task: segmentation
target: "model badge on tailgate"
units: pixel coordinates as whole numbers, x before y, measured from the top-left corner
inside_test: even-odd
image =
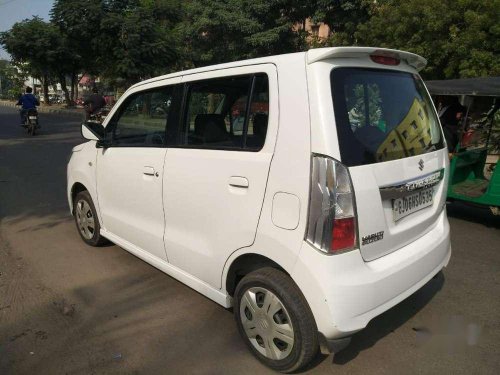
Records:
[[[362,237],[362,245],[366,245],[383,239],[384,233],[384,231],[380,231],[380,232],[375,233]]]

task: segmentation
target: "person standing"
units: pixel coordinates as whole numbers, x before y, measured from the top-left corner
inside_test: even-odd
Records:
[[[445,97],[444,102],[441,107],[438,113],[443,130],[444,135],[447,142],[449,154],[454,152],[459,141],[459,131],[464,115],[466,108],[460,104],[458,98],[454,97]]]

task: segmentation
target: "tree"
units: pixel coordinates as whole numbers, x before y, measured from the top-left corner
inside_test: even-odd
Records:
[[[500,0],[379,0],[378,5],[372,8],[372,16],[367,22],[359,26],[355,35],[358,44],[395,48],[410,51],[424,56],[430,62],[422,74],[427,78],[436,79],[500,75],[500,62],[498,56],[500,49]]]
[[[31,75],[41,80],[43,84],[43,91],[46,102],[48,102],[48,84],[50,72],[50,67],[55,65],[54,45],[59,43],[58,34],[56,28],[37,17],[16,23],[8,32],[0,33],[0,42],[15,61],[29,68]]]
[[[51,10],[51,21],[59,30],[64,37],[67,49],[71,53],[65,58],[65,62],[66,73],[70,75],[71,79],[71,100],[75,100],[75,93],[78,87],[77,77],[80,72],[95,74],[99,74],[100,70],[96,62],[99,57],[99,42],[101,34],[101,23],[104,16],[104,2],[100,0],[56,0]]]
[[[155,75],[168,72],[176,62],[177,56],[177,42],[173,31],[180,5],[178,1],[156,1],[108,0],[104,6],[104,15],[101,21],[97,49],[98,53],[97,62],[101,73],[104,77],[113,79],[121,85],[127,85]]]
[[[298,0],[283,0],[283,8],[286,16],[295,24],[302,24],[304,30],[306,21],[308,18],[313,23],[323,23],[327,24],[332,32],[332,36],[326,41],[325,45],[351,45],[355,43],[354,34],[358,25],[366,22],[369,18],[371,8],[375,0],[308,0],[304,1]]]
[[[23,86],[25,81],[27,77],[23,75],[21,71],[8,61],[4,60],[0,60],[0,98],[12,99],[16,99],[23,90]]]
[[[300,40],[297,33],[293,29],[293,21],[286,16],[285,5],[284,1],[248,0],[216,0],[208,3],[200,0],[192,0],[184,3],[183,22],[179,29],[183,39],[183,51],[185,60],[195,66],[199,66],[242,59],[296,51],[300,49]]]

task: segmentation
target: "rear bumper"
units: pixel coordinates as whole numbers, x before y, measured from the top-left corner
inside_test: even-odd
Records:
[[[365,327],[369,321],[397,304],[415,292],[425,284],[448,263],[451,253],[449,226],[445,211],[443,211],[432,230],[414,242],[381,258],[368,262],[364,262],[359,251],[354,251],[334,256],[328,256],[319,252],[310,245],[304,242],[292,274],[293,278],[305,296],[311,308],[319,330],[327,340],[347,337]]]

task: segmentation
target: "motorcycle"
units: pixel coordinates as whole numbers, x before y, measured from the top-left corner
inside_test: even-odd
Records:
[[[106,107],[103,107],[95,112],[88,115],[88,120],[86,121],[98,123],[102,123],[110,111],[110,109]]]
[[[36,109],[30,109],[26,111],[24,118],[24,127],[26,128],[29,135],[34,136],[36,132],[36,131],[39,127],[38,120],[38,113]]]

